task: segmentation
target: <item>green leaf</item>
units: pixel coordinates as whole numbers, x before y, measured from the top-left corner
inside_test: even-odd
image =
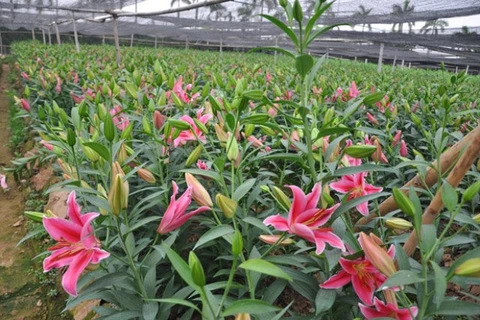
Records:
[[[447,287],[447,281],[445,277],[445,273],[435,261],[430,261],[432,268],[434,272],[434,277],[435,289],[434,302],[437,308],[440,308],[442,303],[443,302]]]
[[[234,229],[229,225],[219,225],[211,229],[202,235],[195,245],[193,249],[194,250],[199,247],[213,240],[226,235],[234,233]]]
[[[142,311],[143,319],[146,320],[155,320],[159,308],[158,303],[151,301],[153,302],[145,303],[143,304]]]
[[[286,25],[286,24],[272,16],[264,14],[261,14],[262,17],[268,20],[274,24],[283,31],[284,31],[284,33],[288,35],[296,47],[298,47],[298,40],[296,35],[293,30]]]
[[[324,33],[334,28],[340,26],[347,25],[349,24],[336,24],[332,25],[326,26],[310,34],[310,36],[307,40],[305,44],[305,48],[309,46],[311,42]]]
[[[292,278],[281,269],[272,263],[264,260],[258,259],[249,259],[238,266],[243,269],[257,272],[275,277],[284,279],[292,282]]]
[[[421,226],[421,240],[420,247],[425,254],[430,253],[436,242],[436,228],[435,226],[430,224],[426,224]]]
[[[447,301],[443,301],[440,307],[431,314],[434,315],[450,315],[457,316],[461,315],[474,316],[478,316],[480,313],[480,304],[465,301],[457,300],[451,300]]]
[[[306,78],[305,77],[309,72],[312,68],[314,64],[314,60],[312,56],[305,54],[301,55],[299,55],[295,57],[295,64],[297,72],[298,72],[302,79]]]
[[[383,283],[379,289],[380,291],[385,289],[386,288],[396,287],[410,284],[417,283],[424,281],[424,279],[418,276],[416,272],[405,270],[400,270],[387,279],[387,281]]]
[[[347,119],[354,113],[356,112],[362,103],[362,100],[358,100],[348,106],[343,113],[343,117],[342,122],[343,122]]]
[[[111,160],[111,157],[110,152],[107,147],[102,144],[95,142],[86,142],[82,144],[90,148],[96,152],[97,153],[105,160],[108,162],[112,161]]]
[[[326,60],[326,55],[323,55],[319,60],[318,58],[308,76],[307,81],[307,86],[309,89],[312,85],[314,81],[316,75],[318,71],[321,66]]]
[[[179,172],[188,173],[190,173],[194,175],[200,175],[206,177],[211,178],[217,181],[217,182],[221,181],[221,176],[216,172],[211,170],[191,169],[182,169],[184,170],[179,170]]]
[[[325,5],[317,10],[313,16],[311,17],[307,23],[304,34],[307,39],[309,35],[316,23],[316,22],[325,11],[329,8],[330,8],[333,3],[334,2],[330,2]]]
[[[260,219],[250,216],[249,216],[245,218],[244,217],[243,221],[252,225],[267,233],[267,234],[271,232],[270,231],[263,223]]]
[[[411,269],[409,261],[409,258],[402,246],[401,247],[400,243],[396,242],[395,245],[395,256],[397,260],[398,264],[400,270],[409,270]]]
[[[172,265],[177,272],[186,283],[193,288],[197,288],[197,287],[193,281],[190,268],[186,262],[169,246],[164,242],[161,245],[165,251]]]
[[[238,300],[232,303],[226,308],[222,314],[223,317],[235,315],[239,313],[259,314],[269,312],[273,312],[281,309],[272,305],[267,303],[260,300],[248,299],[243,300]]]
[[[377,92],[370,95],[369,95],[363,99],[363,103],[367,105],[368,106],[372,106],[377,102],[381,100],[385,97],[385,93],[381,92]]]
[[[349,201],[339,206],[332,216],[330,220],[333,221],[339,216],[360,204],[366,201],[370,201],[384,196],[390,195],[390,193],[384,192],[379,192],[381,193],[372,194],[356,198]]]
[[[442,200],[445,206],[450,212],[454,211],[458,203],[458,195],[456,191],[449,183],[445,181],[442,188],[441,193]]]
[[[317,294],[315,300],[315,314],[317,315],[330,309],[335,301],[336,295],[336,294],[335,290],[321,289],[320,289]]]
[[[182,299],[174,298],[163,298],[161,299],[146,299],[146,301],[152,301],[169,304],[180,305],[188,307],[193,309],[200,313],[201,313],[200,309],[192,303],[188,301]]]
[[[363,164],[365,165],[350,167],[346,167],[335,170],[335,171],[332,175],[332,177],[339,177],[345,175],[350,175],[362,172],[387,172],[394,173],[397,171],[394,169],[390,168],[379,165],[371,164]]]
[[[239,201],[251,190],[256,181],[256,179],[254,178],[247,180],[239,186],[236,189],[232,197],[233,199],[234,200],[238,202]]]

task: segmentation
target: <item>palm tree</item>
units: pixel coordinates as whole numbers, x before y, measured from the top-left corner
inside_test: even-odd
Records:
[[[410,6],[410,2],[409,0],[405,0],[403,4],[403,6],[397,4],[392,7],[393,9],[392,14],[397,16],[404,17],[405,17],[411,14],[414,10],[414,5]],[[403,22],[398,22],[400,23],[394,23],[392,30],[392,31],[396,31],[395,30],[396,25],[398,25],[398,32],[401,33],[403,32]],[[409,33],[412,33],[412,28],[415,24],[415,22],[407,22],[409,29]]]
[[[177,3],[177,7],[180,8],[180,4],[183,3],[189,5],[193,3],[189,0],[172,0],[170,6],[173,7],[175,3]],[[177,12],[177,18],[181,17],[180,16],[180,12]],[[196,2],[195,0],[194,2]],[[196,14],[198,14],[197,12]]]
[[[210,14],[209,12],[208,18],[211,19],[211,16],[214,15],[214,20],[217,21],[223,17],[224,17],[227,11],[227,9],[224,5],[220,4],[209,5]]]
[[[455,35],[464,36],[468,37],[477,35],[477,32],[470,31],[468,27],[469,26],[464,26],[461,28],[461,32],[456,32]]]
[[[252,4],[243,3],[242,6],[238,7],[237,10],[237,14],[240,20],[240,21],[244,22],[249,20],[249,18],[253,15],[255,10],[255,6]]]
[[[431,20],[427,21],[420,31],[424,33],[425,34],[427,34],[431,32],[434,36],[438,35],[439,29],[442,34],[445,30],[445,27],[448,27],[449,23],[445,20],[437,19],[433,19],[435,20]]]
[[[368,10],[362,5],[360,5],[359,8],[360,10],[356,12],[355,11],[354,17],[358,17],[362,19],[369,15],[373,9],[373,8],[368,9]],[[369,31],[373,31],[372,30],[371,24],[367,24],[363,23],[362,26],[362,33],[364,30],[365,25],[367,25]]]

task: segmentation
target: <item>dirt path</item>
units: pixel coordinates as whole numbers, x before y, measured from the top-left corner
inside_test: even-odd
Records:
[[[30,248],[23,246],[16,247],[16,245],[26,232],[22,221],[24,202],[22,193],[18,190],[17,185],[12,177],[6,177],[10,189],[7,193],[0,190],[0,289],[0,319],[24,319],[35,313],[39,299],[37,290],[38,284],[33,280],[31,255]],[[4,91],[8,88],[7,78],[9,71],[9,66],[4,63],[0,81],[0,125],[0,167],[9,166],[12,156],[8,147],[9,134],[8,129],[9,100]]]

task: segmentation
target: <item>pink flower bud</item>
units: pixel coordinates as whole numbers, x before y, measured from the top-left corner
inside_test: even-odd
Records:
[[[165,122],[166,118],[165,116],[161,114],[158,110],[155,110],[153,116],[153,121],[154,125],[157,130],[160,130]]]
[[[367,117],[368,121],[376,125],[379,125],[379,122],[378,121],[373,115],[368,112],[367,113]]]
[[[22,98],[21,100],[20,98],[20,102],[22,107],[25,111],[29,112],[31,111],[31,107],[29,103],[26,99]]]
[[[43,140],[41,140],[40,143],[47,149],[51,151],[53,151],[53,145]]]
[[[401,138],[402,132],[401,130],[397,130],[397,131],[394,137],[392,142],[392,146],[395,146],[400,142]]]
[[[404,157],[408,156],[408,150],[406,144],[404,140],[401,140],[400,153],[401,156]]]

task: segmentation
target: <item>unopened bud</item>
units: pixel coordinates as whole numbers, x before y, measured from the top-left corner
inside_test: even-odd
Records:
[[[235,161],[238,157],[239,153],[239,149],[237,141],[234,135],[230,133],[228,135],[227,147],[226,145],[227,151],[227,158],[231,161]]]
[[[164,123],[165,123],[166,117],[159,112],[161,111],[155,110],[153,116],[153,121],[154,125],[157,130],[160,130]]]
[[[281,236],[279,235],[260,235],[259,238],[262,241],[268,244],[273,245],[275,244],[284,246],[289,245],[293,243],[293,241],[291,238],[287,238],[282,240],[279,242],[277,241],[279,240]]]
[[[189,265],[191,272],[193,282],[197,285],[201,287],[205,286],[206,282],[206,280],[203,268],[200,261],[196,255],[193,251],[190,251],[189,258]]]
[[[385,224],[388,228],[392,229],[403,230],[407,230],[413,227],[412,223],[409,222],[409,221],[399,218],[391,218],[386,220]]]
[[[210,196],[208,192],[203,186],[192,174],[186,172],[185,176],[186,182],[188,186],[192,188],[192,198],[201,206],[206,206],[212,209],[213,205],[213,204]]]
[[[279,188],[275,186],[272,187],[272,192],[274,196],[276,201],[286,210],[290,210],[291,204],[291,202],[288,196]]]
[[[148,183],[153,184],[157,181],[156,180],[153,174],[153,173],[146,169],[142,168],[141,168],[137,170],[137,173],[139,177]]]
[[[471,202],[475,195],[477,195],[480,191],[480,181],[477,181],[477,182],[473,184],[465,190],[463,197],[464,202]]]
[[[217,194],[216,197],[216,202],[218,206],[222,211],[227,218],[233,218],[236,212],[238,205],[236,201],[229,198],[221,194]]]
[[[455,273],[456,275],[472,277],[480,277],[480,258],[475,258],[468,260],[455,269]]]

